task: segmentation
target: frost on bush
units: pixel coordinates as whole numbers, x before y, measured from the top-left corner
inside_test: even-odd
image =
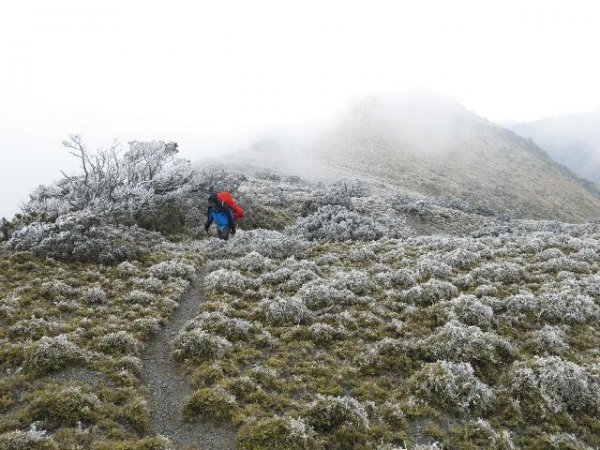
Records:
[[[182,333],[174,340],[173,345],[174,349],[173,353],[176,358],[180,360],[195,358],[206,360],[219,359],[228,353],[233,350],[233,345],[226,339],[220,336],[217,336],[197,328]]]
[[[523,282],[525,278],[525,270],[520,265],[509,262],[504,262],[500,263],[489,263],[475,269],[470,273],[479,283],[488,281],[505,283],[506,284],[514,284]]]
[[[598,320],[600,317],[600,307],[596,305],[592,298],[582,295],[574,295],[567,291],[554,294],[547,294],[543,296],[540,302],[540,314],[545,318],[552,320],[561,320],[570,323],[583,323],[592,320]]]
[[[492,332],[483,332],[478,326],[466,326],[457,322],[449,322],[438,328],[435,333],[420,341],[418,345],[421,350],[436,359],[441,359],[455,361],[484,362],[499,363],[502,359],[511,358],[514,350],[511,344],[503,338]]]
[[[70,296],[76,293],[77,291],[76,289],[62,281],[58,280],[51,280],[45,282],[41,284],[42,295],[51,300],[56,300],[64,297],[65,296]]]
[[[600,384],[598,378],[593,376],[584,367],[556,356],[537,357],[531,362],[514,362],[509,375],[510,390],[517,395],[524,396],[535,394],[539,396],[551,411],[557,413],[564,410],[573,411],[587,411],[597,414],[600,410]]]
[[[352,271],[345,272],[337,271],[330,280],[332,287],[339,289],[347,289],[358,295],[371,293],[375,289],[375,285],[367,273],[357,270],[350,270]]]
[[[192,280],[196,269],[191,265],[178,260],[170,260],[153,265],[148,269],[151,275],[159,279],[164,280],[173,277],[183,278],[188,280]]]
[[[224,269],[220,269],[207,275],[204,280],[206,288],[215,292],[234,294],[241,294],[247,289],[255,287],[255,283],[251,279],[244,276],[238,271]]]
[[[348,260],[357,263],[375,260],[375,253],[369,248],[365,246],[361,246],[352,250],[348,253]]]
[[[444,259],[445,263],[453,267],[463,270],[471,268],[478,264],[481,259],[481,255],[479,253],[475,252],[462,248],[457,249],[452,251],[446,255]]]
[[[139,270],[136,265],[128,261],[123,261],[123,262],[117,265],[117,270],[120,275],[126,277],[139,275]]]
[[[54,223],[36,222],[26,225],[14,232],[9,240],[4,243],[5,248],[11,251],[28,251],[38,256],[66,260],[89,261],[105,264],[116,264],[129,259],[136,259],[163,240],[159,234],[132,227],[110,225],[103,221],[99,214],[91,210],[85,210],[59,217]]]
[[[123,354],[138,353],[141,347],[140,343],[132,334],[122,330],[116,332],[110,333],[104,336],[100,339],[100,349],[107,353],[116,354]]]
[[[435,279],[432,279],[423,284],[414,286],[411,288],[402,292],[400,297],[404,302],[422,305],[429,305],[444,300],[448,300],[458,295],[458,289],[452,284],[448,282]]]
[[[151,304],[155,300],[155,296],[147,292],[139,290],[133,290],[126,295],[125,300],[130,303],[144,305]]]
[[[513,314],[520,313],[528,313],[530,312],[535,313],[539,311],[540,307],[540,302],[538,298],[531,293],[526,292],[522,293],[516,294],[507,298],[506,303],[506,307],[509,312]]]
[[[159,293],[164,287],[165,283],[159,279],[154,277],[142,278],[138,278],[136,277],[131,280],[135,286],[146,292],[154,294]]]
[[[251,322],[238,318],[229,318],[221,312],[204,312],[187,324],[185,328],[187,330],[191,330],[195,328],[225,336],[228,339],[239,340],[248,338],[251,332],[252,326]]]
[[[102,288],[98,287],[95,287],[88,289],[86,294],[88,302],[92,303],[93,304],[103,303],[105,302],[107,297],[105,292]]]
[[[272,268],[273,265],[271,259],[255,251],[248,254],[239,260],[240,268],[251,272],[260,273],[264,272]]]
[[[322,323],[315,323],[309,327],[309,334],[311,339],[315,342],[321,344],[328,344],[332,342],[345,336],[344,332],[330,325]]]
[[[455,363],[441,360],[434,363],[426,364],[408,380],[411,393],[421,400],[430,403],[450,407],[461,411],[480,410],[485,409],[494,401],[495,396],[492,390],[475,376],[472,366],[468,363]]]
[[[314,401],[309,407],[308,415],[310,424],[318,431],[323,432],[328,432],[345,425],[349,427],[356,428],[364,430],[369,428],[370,424],[367,412],[365,407],[361,402],[350,396],[332,397],[334,396],[319,396],[318,400]]]
[[[538,353],[548,353],[552,354],[568,348],[568,345],[565,341],[565,332],[559,327],[546,324],[542,329],[535,331],[530,334],[529,343]]]
[[[475,297],[471,295],[462,295],[450,301],[450,307],[451,315],[467,325],[476,325],[482,327],[490,325],[493,315],[493,311],[491,307],[483,304]]]
[[[268,322],[278,325],[289,324],[298,324],[302,322],[307,312],[306,307],[302,299],[294,297],[290,298],[283,298],[279,297],[275,299],[263,299],[259,305],[264,313]]]
[[[27,431],[20,430],[16,430],[0,434],[0,448],[7,450],[51,450],[58,449],[58,447],[52,440],[46,430],[38,429],[38,422],[32,423]]]
[[[202,247],[207,254],[220,254],[224,252],[232,256],[242,256],[254,251],[259,253],[264,256],[271,258],[286,258],[292,256],[302,256],[306,251],[308,244],[305,240],[276,231],[272,230],[256,229],[258,230],[243,230],[236,234],[236,238],[225,243],[216,239],[209,240],[202,243]]]
[[[355,302],[356,296],[353,292],[345,288],[336,286],[332,286],[326,282],[319,281],[311,282],[304,285],[297,293],[309,309],[319,309],[334,305],[338,305],[342,306],[349,305]]]
[[[290,268],[284,267],[272,272],[268,272],[262,275],[260,279],[261,284],[276,285],[283,283],[291,278],[293,272]]]
[[[350,210],[342,206],[322,206],[318,211],[311,215],[300,219],[286,230],[290,235],[301,236],[310,241],[316,240],[333,241],[344,241],[353,240],[368,241],[382,238],[387,230],[381,223],[376,221],[369,217]]]
[[[451,267],[446,264],[438,259],[430,257],[421,257],[417,262],[417,267],[421,278],[437,278],[442,279],[451,277],[452,272]]]
[[[27,369],[33,372],[38,372],[43,373],[58,370],[67,367],[84,360],[84,353],[78,346],[69,340],[68,336],[63,334],[55,337],[42,337],[34,346],[30,357],[26,363]]]

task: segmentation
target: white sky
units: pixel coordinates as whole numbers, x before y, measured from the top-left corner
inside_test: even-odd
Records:
[[[54,179],[71,162],[59,143],[69,132],[80,132],[92,146],[110,142],[114,136],[122,140],[159,138],[179,141],[183,155],[190,158],[233,145],[269,128],[317,121],[342,109],[351,100],[369,93],[419,87],[447,94],[474,111],[493,120],[531,120],[551,115],[600,109],[600,57],[600,1],[503,0],[398,1],[257,0],[247,1],[20,0],[0,3],[0,216],[14,213],[20,200],[34,185]]]

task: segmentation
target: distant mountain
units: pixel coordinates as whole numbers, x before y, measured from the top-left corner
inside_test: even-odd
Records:
[[[451,99],[432,95],[420,94],[398,97],[371,96],[354,105],[338,122],[301,143],[280,138],[265,140],[254,145],[250,151],[239,155],[238,163],[282,170],[317,179],[347,176],[372,178],[424,194],[465,200],[475,206],[503,212],[515,212],[529,218],[581,221],[600,216],[600,198],[596,188],[553,160],[546,152],[529,140],[470,112]]]
[[[596,183],[600,183],[600,111],[592,113],[565,115],[536,121],[528,123],[516,123],[507,127],[524,137],[533,139],[536,143],[549,152],[554,159],[565,165],[578,174]]]

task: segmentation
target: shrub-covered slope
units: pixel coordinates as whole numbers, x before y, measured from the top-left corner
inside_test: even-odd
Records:
[[[335,178],[341,174],[346,176],[369,177],[429,195],[453,197],[468,201],[473,204],[502,211],[518,211],[522,217],[580,222],[600,216],[600,196],[596,187],[570,172],[533,143],[468,111],[451,100],[430,95],[413,95],[396,98],[380,96],[369,97],[349,110],[337,124],[319,132],[315,137],[302,143],[277,138],[260,142],[248,151],[239,153],[236,158],[228,157],[228,164],[235,163],[238,167],[274,165],[290,173],[321,179]]]
[[[40,188],[20,217],[3,224],[0,268],[0,449],[58,448],[165,449],[173,447],[164,437],[147,435],[148,411],[140,378],[140,352],[152,334],[167,318],[201,266],[205,300],[164,352],[172,352],[195,390],[183,407],[182,420],[228,422],[237,427],[239,448],[365,448],[593,448],[600,445],[600,256],[600,225],[593,223],[574,225],[543,221],[522,220],[448,196],[431,197],[363,179],[316,184],[270,174],[258,177],[213,171],[194,171],[187,163],[167,160],[161,170],[138,185],[116,177],[126,195],[106,198],[93,182],[81,204],[69,184]],[[227,243],[197,233],[207,192],[214,189],[230,189],[248,211],[237,235]],[[180,217],[175,223],[160,210],[165,200]],[[154,142],[154,152],[168,149]]]

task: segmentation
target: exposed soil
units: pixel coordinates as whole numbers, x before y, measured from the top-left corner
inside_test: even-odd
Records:
[[[171,350],[171,342],[187,322],[195,316],[203,299],[201,277],[197,277],[188,290],[181,298],[179,307],[175,310],[165,327],[151,338],[142,356],[144,364],[143,374],[141,378],[148,391],[147,399],[151,414],[149,434],[158,434],[168,437],[177,449],[194,450],[235,449],[235,429],[230,426],[204,421],[189,423],[183,421],[181,412],[185,401],[192,392],[191,388],[184,375],[173,358]]]

